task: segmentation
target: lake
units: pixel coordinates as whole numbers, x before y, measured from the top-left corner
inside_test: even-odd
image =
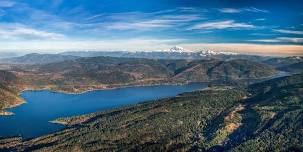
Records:
[[[91,91],[81,94],[72,94],[58,93],[46,90],[38,91],[24,91],[21,95],[28,103],[8,110],[16,114],[12,116],[0,116],[0,137],[15,136],[19,135],[25,138],[31,138],[51,133],[65,128],[65,126],[58,124],[48,123],[50,121],[60,117],[67,117],[84,114],[105,110],[138,103],[151,100],[155,100],[175,96],[180,93],[189,92],[207,87],[207,83],[192,83],[185,85],[162,85],[154,86],[132,87],[104,90]]]

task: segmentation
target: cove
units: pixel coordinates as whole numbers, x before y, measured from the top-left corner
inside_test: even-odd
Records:
[[[46,90],[36,91],[24,91],[20,96],[25,99],[27,103],[8,110],[16,114],[12,116],[4,116],[0,117],[0,137],[17,136],[21,136],[24,138],[32,138],[58,131],[66,127],[65,126],[48,122],[60,117],[67,117],[84,114],[100,111],[108,109],[117,108],[122,106],[131,105],[142,102],[155,100],[175,96],[181,93],[194,91],[195,90],[202,89],[207,87],[207,83],[190,83],[185,85],[163,85],[151,86],[131,87],[103,90],[92,91],[80,94],[72,94],[58,93]]]

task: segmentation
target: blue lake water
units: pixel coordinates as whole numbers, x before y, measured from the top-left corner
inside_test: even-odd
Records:
[[[205,83],[193,83],[185,85],[163,85],[155,86],[133,87],[105,90],[93,91],[80,94],[73,94],[57,93],[50,91],[42,90],[44,91],[25,91],[20,95],[28,102],[25,104],[9,110],[16,114],[12,116],[0,116],[0,137],[15,136],[19,135],[25,138],[30,138],[39,136],[54,132],[63,129],[63,125],[50,123],[48,122],[60,117],[66,117],[90,113],[123,106],[130,105],[145,101],[171,97],[184,92],[190,92],[196,90],[205,88],[208,85]]]

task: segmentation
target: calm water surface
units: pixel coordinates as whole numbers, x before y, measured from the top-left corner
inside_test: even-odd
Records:
[[[27,103],[9,110],[15,113],[15,115],[11,116],[0,117],[0,137],[13,136],[20,135],[26,138],[30,138],[54,132],[63,129],[63,125],[50,123],[48,122],[60,117],[67,117],[76,115],[85,114],[128,105],[134,104],[145,101],[171,97],[184,92],[188,92],[204,88],[208,85],[204,83],[193,83],[186,85],[164,85],[140,87],[132,87],[108,90],[93,91],[81,94],[71,94],[57,93],[49,91],[24,91],[21,96],[27,101]]]

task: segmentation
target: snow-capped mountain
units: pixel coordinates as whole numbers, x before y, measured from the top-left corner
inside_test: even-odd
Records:
[[[216,51],[205,49],[201,51],[191,50],[186,49],[179,46],[175,46],[169,49],[168,49],[149,51],[101,51],[79,52],[65,52],[61,54],[64,55],[68,55],[84,57],[106,56],[107,57],[120,57],[135,58],[139,58],[160,59],[200,59],[198,60],[207,59],[230,60],[235,59],[247,59],[254,58],[257,60],[261,57],[258,57],[247,55],[240,54],[232,52],[220,51]]]
[[[239,54],[234,52],[230,52],[220,51],[220,52],[209,50],[203,50],[199,52],[200,57],[201,56],[205,56],[218,55],[237,55]]]
[[[169,49],[160,50],[154,51],[152,52],[156,52],[171,53],[181,53],[179,54],[184,53],[189,53],[193,52],[193,51],[185,49],[179,46],[175,46]]]
[[[204,50],[200,51],[193,51],[185,49],[179,46],[175,46],[169,49],[163,50],[160,51],[163,52],[169,52],[176,53],[185,54],[183,53],[188,54],[198,54],[200,56],[204,56],[221,55],[238,55],[238,53],[231,52],[221,51]]]
[[[184,53],[192,52],[194,51],[187,50],[183,48],[178,46],[175,46],[171,48],[170,47],[169,52],[173,52]]]

